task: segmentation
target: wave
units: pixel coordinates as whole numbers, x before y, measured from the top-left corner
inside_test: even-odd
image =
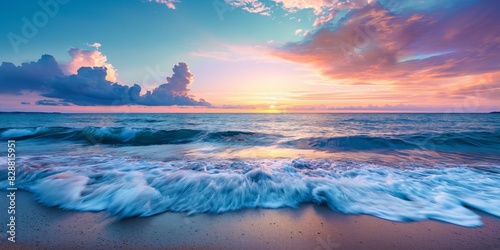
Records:
[[[162,130],[147,128],[101,127],[70,128],[65,127],[30,127],[26,128],[0,128],[0,139],[6,140],[10,139],[25,140],[29,139],[44,140],[74,141],[88,144],[125,145],[140,146],[170,144],[183,144],[197,142],[232,144],[255,146],[275,145],[286,147],[331,151],[401,151],[408,150],[441,151],[464,153],[477,153],[498,154],[500,150],[500,131],[490,132],[419,133],[382,135],[378,136],[360,135],[329,137],[317,137],[301,138],[285,141],[286,137],[282,135],[248,131],[212,131],[189,129]]]
[[[324,150],[366,150],[389,149],[415,149],[419,147],[414,144],[398,139],[387,138],[379,137],[373,137],[361,135],[357,135],[355,136],[345,136],[329,138],[305,138],[292,141],[285,143],[288,145],[293,145],[299,148],[308,148]]]
[[[221,132],[213,132],[208,134],[203,140],[209,142],[229,142],[246,143],[251,144],[266,145],[272,143],[282,136],[260,133],[253,132],[233,131],[223,131]]]
[[[121,128],[92,127],[80,128],[54,127],[38,127],[34,128],[8,128],[0,129],[0,138],[22,140],[31,139],[76,141],[93,144],[128,145],[139,146],[169,144],[184,144],[197,141],[214,142],[247,143],[255,143],[262,144],[271,143],[275,137],[266,134],[240,131],[233,131],[211,132],[200,130],[187,129],[167,130],[160,130],[145,128],[138,129],[126,128]]]
[[[19,174],[17,182],[20,188],[32,192],[37,201],[45,205],[80,211],[106,211],[117,217],[149,216],[167,211],[193,213],[221,213],[247,208],[267,208],[296,207],[302,203],[324,204],[332,209],[348,214],[367,214],[394,221],[418,221],[432,219],[469,227],[482,226],[480,217],[472,208],[500,217],[500,166],[467,167],[454,165],[400,169],[379,165],[355,162],[337,162],[322,160],[284,160],[193,162],[180,161],[174,162],[155,162],[93,156],[83,158],[62,157],[55,159],[51,157],[19,158]],[[0,181],[0,188],[7,187],[7,181]],[[80,166],[75,167],[74,162],[79,162]]]
[[[120,123],[142,123],[156,123],[165,122],[165,120],[153,119],[134,118],[133,118],[129,118],[125,119],[120,119],[115,122]]]
[[[381,150],[431,150],[446,151],[498,153],[500,150],[500,132],[473,132],[451,133],[431,133],[391,135],[382,137],[378,136],[359,135],[332,137],[315,137],[298,139],[287,142],[283,145],[306,149],[326,150],[337,151],[335,150],[348,151]]]

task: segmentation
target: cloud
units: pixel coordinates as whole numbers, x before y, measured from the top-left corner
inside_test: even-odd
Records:
[[[295,12],[299,10],[306,9],[313,9],[316,14],[319,14],[326,11],[327,12],[333,9],[343,9],[360,8],[372,1],[369,0],[271,0],[280,5],[284,9],[290,12]]]
[[[250,13],[256,13],[265,16],[269,16],[271,13],[271,9],[268,7],[263,3],[258,0],[224,0],[226,4],[231,5],[229,6],[240,8]]]
[[[173,95],[183,96],[187,95],[189,91],[188,87],[193,81],[193,74],[189,71],[187,63],[181,62],[176,65],[174,65],[173,70],[174,74],[170,77],[166,77],[167,83],[161,85],[156,89],[162,89],[165,91],[171,92]]]
[[[65,65],[65,72],[69,74],[76,74],[78,70],[82,67],[105,67],[107,70],[106,79],[110,81],[117,81],[117,75],[116,70],[113,65],[107,62],[107,57],[98,50],[101,44],[95,43],[88,46],[95,47],[95,50],[84,50],[77,48],[72,48],[68,51],[73,61],[71,61]]]
[[[31,105],[31,103],[30,102],[22,101],[19,103],[22,105]]]
[[[151,106],[172,105],[201,106],[210,106],[210,104],[203,99],[197,101],[188,96],[189,89],[187,88],[193,83],[193,74],[190,72],[186,63],[181,62],[174,66],[173,69],[174,74],[170,77],[165,78],[168,82],[159,86],[152,91],[148,91],[145,95],[141,97],[138,103]]]
[[[153,2],[166,5],[168,8],[172,9],[176,9],[175,5],[173,4],[181,1],[179,0],[146,0],[149,2]]]
[[[315,27],[315,28],[323,25],[329,22],[335,18],[336,14],[336,13],[332,11],[328,15],[324,16],[321,16],[314,20],[313,27]]]
[[[2,93],[15,94],[21,94],[22,91],[42,91],[47,89],[46,80],[58,76],[62,76],[63,74],[58,64],[53,56],[49,55],[44,55],[36,62],[23,63],[19,66],[15,66],[13,63],[7,62],[3,62],[0,66],[0,88]]]
[[[464,98],[487,99],[498,101],[500,98],[500,72],[493,73],[488,73],[473,77],[466,83],[458,86],[450,90],[446,93],[440,93],[443,97]]]
[[[134,97],[140,95],[134,91],[138,88],[140,93],[140,87],[137,85],[130,87],[111,82],[105,79],[106,77],[106,68],[102,67],[81,67],[76,74],[67,76],[61,76],[49,81],[50,91],[42,94],[42,96],[61,99],[65,102],[83,106],[106,105],[122,105],[131,103],[134,101]]]
[[[96,42],[97,43],[90,44],[88,43],[85,45],[96,48],[97,49],[102,46],[101,44]]]
[[[290,13],[294,13],[300,10],[308,9],[312,9],[315,15],[326,15],[328,16],[331,11],[360,8],[373,1],[371,0],[272,0],[267,5],[262,2],[264,1],[254,0],[225,0],[225,3],[234,7],[240,8],[251,13],[257,13],[263,15],[270,15],[273,7],[278,7]],[[396,0],[399,1],[403,0]]]
[[[23,63],[19,67],[9,62],[5,62],[0,65],[0,92],[6,94],[24,95],[26,92],[57,100],[44,99],[36,101],[35,105],[66,106],[72,104],[82,106],[107,106],[130,105],[161,106],[210,106],[212,105],[203,99],[195,100],[189,93],[189,88],[193,82],[194,76],[190,71],[186,63],[181,62],[173,66],[173,75],[166,78],[166,83],[160,85],[152,91],[147,91],[145,95],[140,95],[142,88],[138,85],[129,86],[108,80],[107,75],[109,71],[106,67],[80,67],[75,74],[65,75],[52,55],[44,55],[36,62]],[[24,106],[30,103],[24,101]]]
[[[298,29],[295,31],[295,35],[299,35],[303,30],[302,29]]]
[[[35,102],[36,105],[49,106],[70,106],[70,104],[66,102],[59,101],[53,100],[49,100],[43,99],[45,100],[39,100]]]
[[[323,75],[333,79],[350,79],[358,81],[384,80],[405,82],[431,78],[435,79],[492,72],[500,69],[498,62],[500,55],[500,23],[497,18],[500,11],[500,1],[485,0],[471,6],[465,5],[454,7],[445,12],[434,11],[426,12],[403,12],[397,15],[386,9],[380,4],[375,2],[362,8],[350,11],[335,29],[327,23],[300,42],[289,43],[273,52],[276,57],[295,62],[309,64],[317,68]]]
[[[202,99],[198,101],[188,95],[189,90],[188,87],[192,82],[193,76],[189,71],[187,64],[183,63],[179,63],[173,67],[174,73],[171,77],[167,77],[167,83],[161,85],[152,91],[148,91],[145,95],[141,96],[140,94],[142,87],[136,84],[131,87],[106,80],[106,68],[102,67],[81,67],[76,74],[68,76],[57,77],[53,80],[49,82],[50,86],[50,91],[41,95],[47,97],[60,99],[64,102],[82,106],[94,106],[99,105],[108,106],[131,105],[162,106],[180,105],[189,106],[210,106],[210,104]]]

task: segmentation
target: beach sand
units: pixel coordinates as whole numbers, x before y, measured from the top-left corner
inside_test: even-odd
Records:
[[[303,205],[298,208],[268,209],[249,209],[217,215],[205,214],[190,216],[180,213],[165,213],[152,217],[118,220],[109,217],[104,213],[66,211],[56,208],[45,207],[35,202],[31,194],[26,192],[17,192],[16,243],[7,242],[7,225],[4,226],[4,236],[0,244],[0,249],[54,249],[61,248],[84,249],[112,249],[116,248],[127,249],[200,249],[500,249],[500,218],[482,214],[485,226],[476,228],[468,228],[435,221],[403,223],[393,222],[366,215],[345,215],[331,210],[325,206]],[[7,209],[7,199],[1,198],[0,207]],[[3,225],[8,223],[5,211],[1,217]],[[6,192],[0,192],[5,198]]]

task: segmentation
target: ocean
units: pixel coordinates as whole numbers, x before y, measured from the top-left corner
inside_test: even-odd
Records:
[[[418,221],[432,219],[469,227],[482,226],[480,211],[500,218],[500,114],[60,114],[38,113],[1,113],[0,118],[0,137],[5,143],[0,155],[1,166],[7,166],[7,140],[15,140],[17,173],[16,186],[33,194],[34,199],[44,205],[79,211],[103,211],[119,218],[153,215],[169,211],[191,214],[206,213],[221,213],[248,208],[267,208],[296,207],[303,203],[320,204],[346,214],[366,214],[393,221]],[[7,167],[2,167],[1,171],[0,189],[8,188]]]

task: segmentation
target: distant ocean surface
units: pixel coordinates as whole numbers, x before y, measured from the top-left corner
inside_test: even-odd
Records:
[[[6,147],[0,153],[2,167],[7,165],[7,140],[16,139],[17,186],[34,194],[37,201],[45,205],[80,211],[105,211],[118,217],[149,216],[167,211],[195,213],[220,213],[247,208],[268,208],[295,207],[302,203],[324,204],[334,210],[349,214],[367,214],[394,221],[415,221],[432,219],[470,227],[483,225],[475,209],[500,217],[500,114],[77,114],[1,113],[0,118],[0,137]],[[0,188],[7,189],[6,167],[1,168]]]

